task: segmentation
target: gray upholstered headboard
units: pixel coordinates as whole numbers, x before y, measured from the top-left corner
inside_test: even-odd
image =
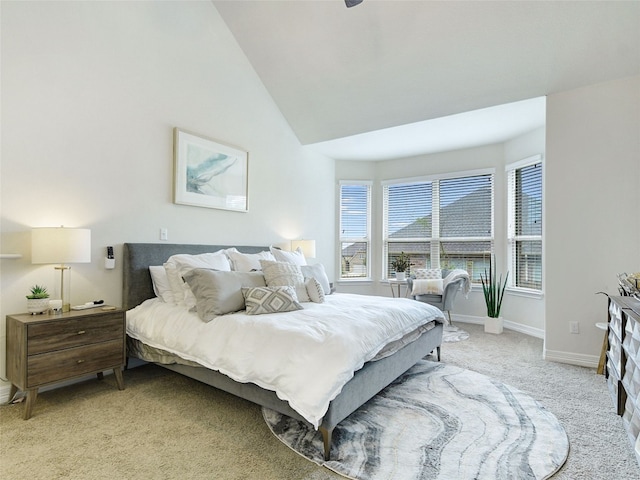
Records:
[[[148,266],[161,265],[172,255],[177,254],[197,254],[206,253],[233,247],[244,253],[255,253],[269,249],[265,246],[236,246],[181,244],[153,243],[123,243],[123,295],[122,300],[124,309],[128,310],[138,305],[144,301],[155,296]]]

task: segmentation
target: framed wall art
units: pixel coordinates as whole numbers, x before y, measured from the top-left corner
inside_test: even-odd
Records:
[[[248,211],[248,152],[175,128],[174,133],[174,203],[195,206],[244,212]]]

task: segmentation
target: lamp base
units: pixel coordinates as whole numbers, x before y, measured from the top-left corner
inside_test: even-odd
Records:
[[[55,269],[60,271],[60,280],[59,289],[56,293],[58,298],[62,299],[62,312],[69,312],[71,307],[70,294],[70,271],[71,267],[64,265],[54,267]],[[65,271],[69,272],[65,275]]]

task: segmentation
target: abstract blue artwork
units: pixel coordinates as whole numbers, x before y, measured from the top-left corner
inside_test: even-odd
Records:
[[[248,208],[247,186],[248,155],[245,151],[175,128],[174,133],[174,203],[187,205],[247,212]]]

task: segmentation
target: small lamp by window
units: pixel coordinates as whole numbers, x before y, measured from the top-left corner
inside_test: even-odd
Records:
[[[291,240],[291,250],[294,251],[300,248],[306,258],[316,258],[316,249],[315,240]]]
[[[60,289],[59,294],[63,304],[63,311],[70,311],[70,279],[67,277],[67,284],[65,289],[65,270],[70,270],[69,263],[89,263],[91,259],[91,231],[87,229],[56,227],[48,228],[32,228],[32,264],[61,264],[54,269],[60,270]]]

